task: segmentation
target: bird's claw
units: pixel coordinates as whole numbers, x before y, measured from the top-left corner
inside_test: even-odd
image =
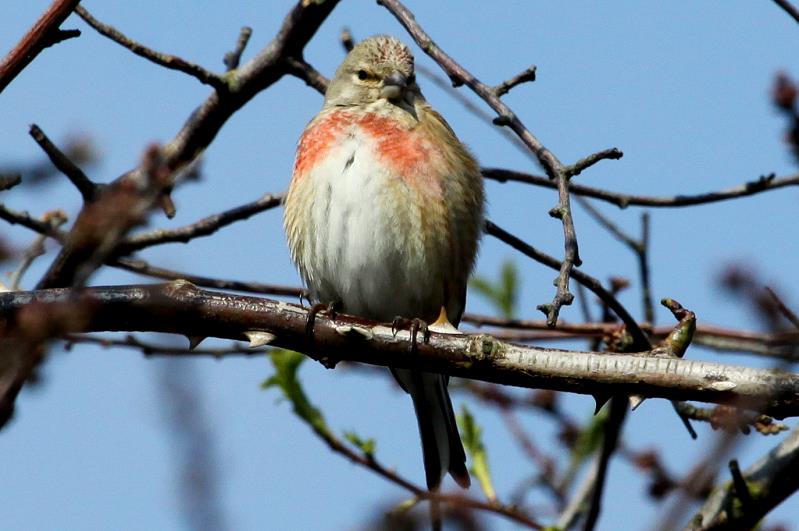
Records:
[[[317,314],[323,311],[327,313],[330,319],[335,319],[341,307],[341,303],[337,301],[327,303],[319,303],[315,304],[309,309],[306,324],[305,332],[308,337],[312,338],[314,334],[314,325]]]
[[[422,332],[423,343],[429,343],[430,334],[429,327],[426,321],[418,318],[407,318],[400,316],[396,316],[392,322],[392,326],[391,328],[393,336],[395,337],[400,329],[408,329],[410,333],[411,341],[410,351],[414,353],[417,349],[417,337],[419,332]]]

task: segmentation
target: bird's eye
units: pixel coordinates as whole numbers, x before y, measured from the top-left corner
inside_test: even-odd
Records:
[[[369,74],[364,70],[362,69],[357,72],[357,76],[359,80],[366,80],[369,76]]]

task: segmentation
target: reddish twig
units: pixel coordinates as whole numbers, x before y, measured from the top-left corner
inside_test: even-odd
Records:
[[[45,48],[68,38],[76,37],[81,34],[78,30],[62,31],[58,28],[63,22],[75,9],[80,0],[55,0],[12,51],[6,56],[0,65],[0,94],[13,79]]]

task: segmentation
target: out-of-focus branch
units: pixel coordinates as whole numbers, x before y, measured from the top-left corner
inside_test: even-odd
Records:
[[[80,168],[48,138],[38,125],[32,124],[30,128],[30,134],[37,143],[47,155],[54,166],[66,176],[78,190],[85,202],[90,202],[96,199],[103,187],[92,182]]]
[[[799,10],[789,2],[786,0],[772,0],[798,23],[799,23]]]
[[[294,287],[261,283],[252,281],[241,281],[206,277],[154,266],[143,260],[134,258],[121,258],[108,263],[112,266],[145,276],[167,280],[185,280],[199,286],[252,293],[299,298],[304,296],[304,290]]]
[[[0,94],[7,85],[44,49],[63,40],[79,36],[80,32],[76,30],[60,30],[59,27],[77,6],[80,0],[55,0],[17,45],[4,59],[0,65]]]
[[[569,186],[571,193],[597,199],[611,203],[621,208],[629,206],[642,206],[668,208],[692,206],[739,198],[788,186],[799,186],[799,174],[778,178],[773,173],[725,190],[692,195],[679,195],[659,197],[619,193],[572,183]],[[555,189],[556,185],[548,178],[511,170],[496,168],[483,168],[482,173],[485,178],[501,182],[520,182]]]
[[[744,494],[737,491],[735,482],[728,482],[723,486],[715,490],[685,528],[688,531],[733,530],[753,528],[769,512],[786,498],[799,489],[799,428],[793,430],[782,442],[742,474],[747,490]]]
[[[317,317],[313,339],[306,332],[308,310],[290,303],[200,290],[185,281],[162,285],[85,288],[77,300],[70,289],[0,293],[0,318],[13,321],[14,314],[35,303],[45,315],[51,307],[68,304],[90,309],[86,322],[63,332],[112,331],[154,331],[180,334],[192,337],[216,337],[241,340],[260,331],[259,344],[264,342],[316,356],[317,349],[325,353],[321,360],[330,367],[341,361],[355,361],[376,365],[416,369],[523,387],[544,388],[596,395],[632,395],[733,404],[779,418],[799,415],[799,374],[675,358],[668,356],[568,351],[521,346],[500,342],[486,335],[469,336],[432,333],[429,343],[418,343],[416,356],[408,356],[409,333],[404,331],[395,336],[389,325],[341,315],[334,320],[321,316]]]

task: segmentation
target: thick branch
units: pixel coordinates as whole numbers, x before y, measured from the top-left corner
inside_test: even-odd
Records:
[[[317,349],[325,353],[321,360],[330,366],[342,360],[392,367],[411,368],[515,386],[551,389],[593,395],[633,394],[650,397],[734,404],[739,407],[747,407],[775,417],[799,416],[799,374],[642,354],[615,354],[526,347],[500,342],[486,335],[467,336],[432,333],[429,343],[419,343],[416,356],[407,355],[410,344],[407,331],[394,336],[390,326],[347,316],[332,320],[323,315],[317,315],[313,339],[306,334],[308,310],[296,305],[272,300],[230,295],[201,290],[186,282],[174,282],[164,285],[106,287],[84,289],[77,300],[72,289],[59,289],[0,294],[0,319],[12,322],[16,312],[35,302],[42,313],[53,307],[76,304],[91,314],[71,332],[104,331],[149,331],[244,340],[247,332],[259,331],[274,335],[273,345],[300,351],[318,359]]]

